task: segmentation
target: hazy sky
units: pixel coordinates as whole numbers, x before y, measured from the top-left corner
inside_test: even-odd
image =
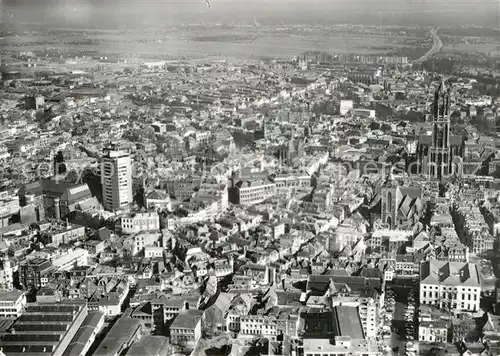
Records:
[[[476,24],[488,26],[500,26],[500,0],[353,0],[210,0],[211,8],[207,7],[204,0],[3,0],[2,6],[3,20],[8,23],[39,23],[51,26],[66,26],[101,28],[122,28],[126,27],[168,25],[184,22],[202,21],[209,22],[215,21],[227,23],[252,20],[255,16],[261,23],[271,22],[302,23],[326,22],[335,23],[396,24],[408,24],[454,26],[465,24]]]

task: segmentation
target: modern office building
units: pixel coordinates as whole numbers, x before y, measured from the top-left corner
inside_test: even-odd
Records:
[[[59,271],[67,271],[71,270],[76,267],[82,266],[86,266],[88,262],[88,257],[89,253],[86,249],[78,248],[77,249],[71,250],[64,254],[56,258],[52,259],[52,263],[55,268]]]
[[[101,179],[103,195],[103,205],[106,210],[113,211],[123,209],[133,202],[132,183],[132,164],[130,155],[128,153],[121,151],[116,151],[112,149],[106,149],[101,164]]]
[[[17,319],[23,312],[27,302],[25,292],[20,291],[16,290],[10,290],[12,291],[0,292],[0,318],[8,318]]]

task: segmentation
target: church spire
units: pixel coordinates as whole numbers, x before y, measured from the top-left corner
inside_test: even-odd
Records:
[[[446,84],[444,80],[444,78],[443,78],[438,89],[438,92],[441,94],[446,94],[447,90],[447,88]]]
[[[435,93],[434,102],[433,104],[434,108],[433,117],[434,121],[449,121],[450,108],[451,104],[450,96],[451,88],[448,87],[443,79],[440,84]]]

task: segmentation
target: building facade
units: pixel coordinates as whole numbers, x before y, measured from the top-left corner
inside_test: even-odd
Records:
[[[159,231],[160,227],[160,221],[158,213],[154,212],[150,213],[138,213],[127,216],[120,219],[120,227],[122,232],[126,234],[131,234],[138,233],[142,231]]]
[[[80,209],[82,204],[90,202],[93,197],[88,184],[75,184],[60,180],[50,179],[41,179],[24,185],[22,185],[18,193],[19,199],[19,204],[22,210],[32,207],[37,212],[31,222],[44,220],[45,217],[50,217],[63,220],[66,215],[75,210]],[[23,222],[23,212],[21,212],[21,219]]]
[[[410,230],[413,225],[418,221],[425,208],[422,199],[423,193],[420,187],[401,186],[396,181],[389,179],[381,188],[381,217],[382,223],[386,225],[390,229],[395,229],[396,227],[403,228]]]
[[[170,327],[170,339],[172,344],[181,345],[188,347],[193,347],[201,337],[201,323],[203,315],[203,311],[198,310],[194,309],[190,309],[182,312],[177,315]]]
[[[426,175],[439,180],[451,175],[462,175],[463,166],[464,144],[463,136],[450,134],[451,96],[451,89],[443,81],[435,92],[433,107],[432,120],[432,135],[425,135],[420,137],[417,149],[417,158],[419,165],[418,173]]]
[[[244,205],[253,205],[261,202],[275,195],[276,193],[276,184],[270,181],[266,180],[258,180],[254,179],[252,180],[241,180],[237,182],[233,183],[233,186],[230,191],[230,200],[233,204]]]
[[[50,262],[43,259],[38,258],[31,260],[25,260],[20,263],[19,270],[19,280],[21,285],[25,290],[31,287],[38,288],[44,287],[48,282],[48,278],[52,272],[54,268]]]
[[[445,322],[441,322],[423,321],[419,323],[418,334],[418,340],[423,342],[440,343],[446,343],[448,339],[448,328]]]
[[[21,316],[23,312],[27,302],[25,293],[17,290],[13,290],[8,292],[0,292],[0,318],[9,318],[16,319]]]
[[[9,291],[13,289],[13,267],[7,255],[4,255],[1,262],[0,275],[0,292],[3,291]]]
[[[84,249],[78,248],[52,260],[52,264],[60,271],[67,271],[71,270],[76,267],[80,267],[88,265],[88,260],[89,252]]]
[[[458,311],[470,311],[475,312],[480,309],[481,284],[478,270],[476,265],[471,263],[440,261],[438,260],[429,260],[421,263],[420,270],[420,302],[423,304],[433,305],[443,309]]]
[[[123,209],[133,202],[132,183],[132,164],[130,155],[128,153],[120,151],[114,151],[110,149],[105,151],[101,164],[101,179],[103,194],[103,205],[106,210],[113,211]]]

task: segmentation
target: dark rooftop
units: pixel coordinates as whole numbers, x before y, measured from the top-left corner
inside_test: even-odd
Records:
[[[177,316],[171,325],[171,329],[181,328],[186,329],[194,329],[199,321],[200,321],[203,315],[203,311],[194,309],[191,309],[180,312]]]
[[[132,340],[139,330],[141,326],[140,320],[126,317],[121,317],[115,324],[102,341],[94,353],[94,356],[113,356],[121,353],[128,343]]]
[[[360,318],[357,310],[355,307],[343,306],[335,306],[333,313],[333,330],[334,336],[348,336],[354,339],[364,339],[364,335]]]

